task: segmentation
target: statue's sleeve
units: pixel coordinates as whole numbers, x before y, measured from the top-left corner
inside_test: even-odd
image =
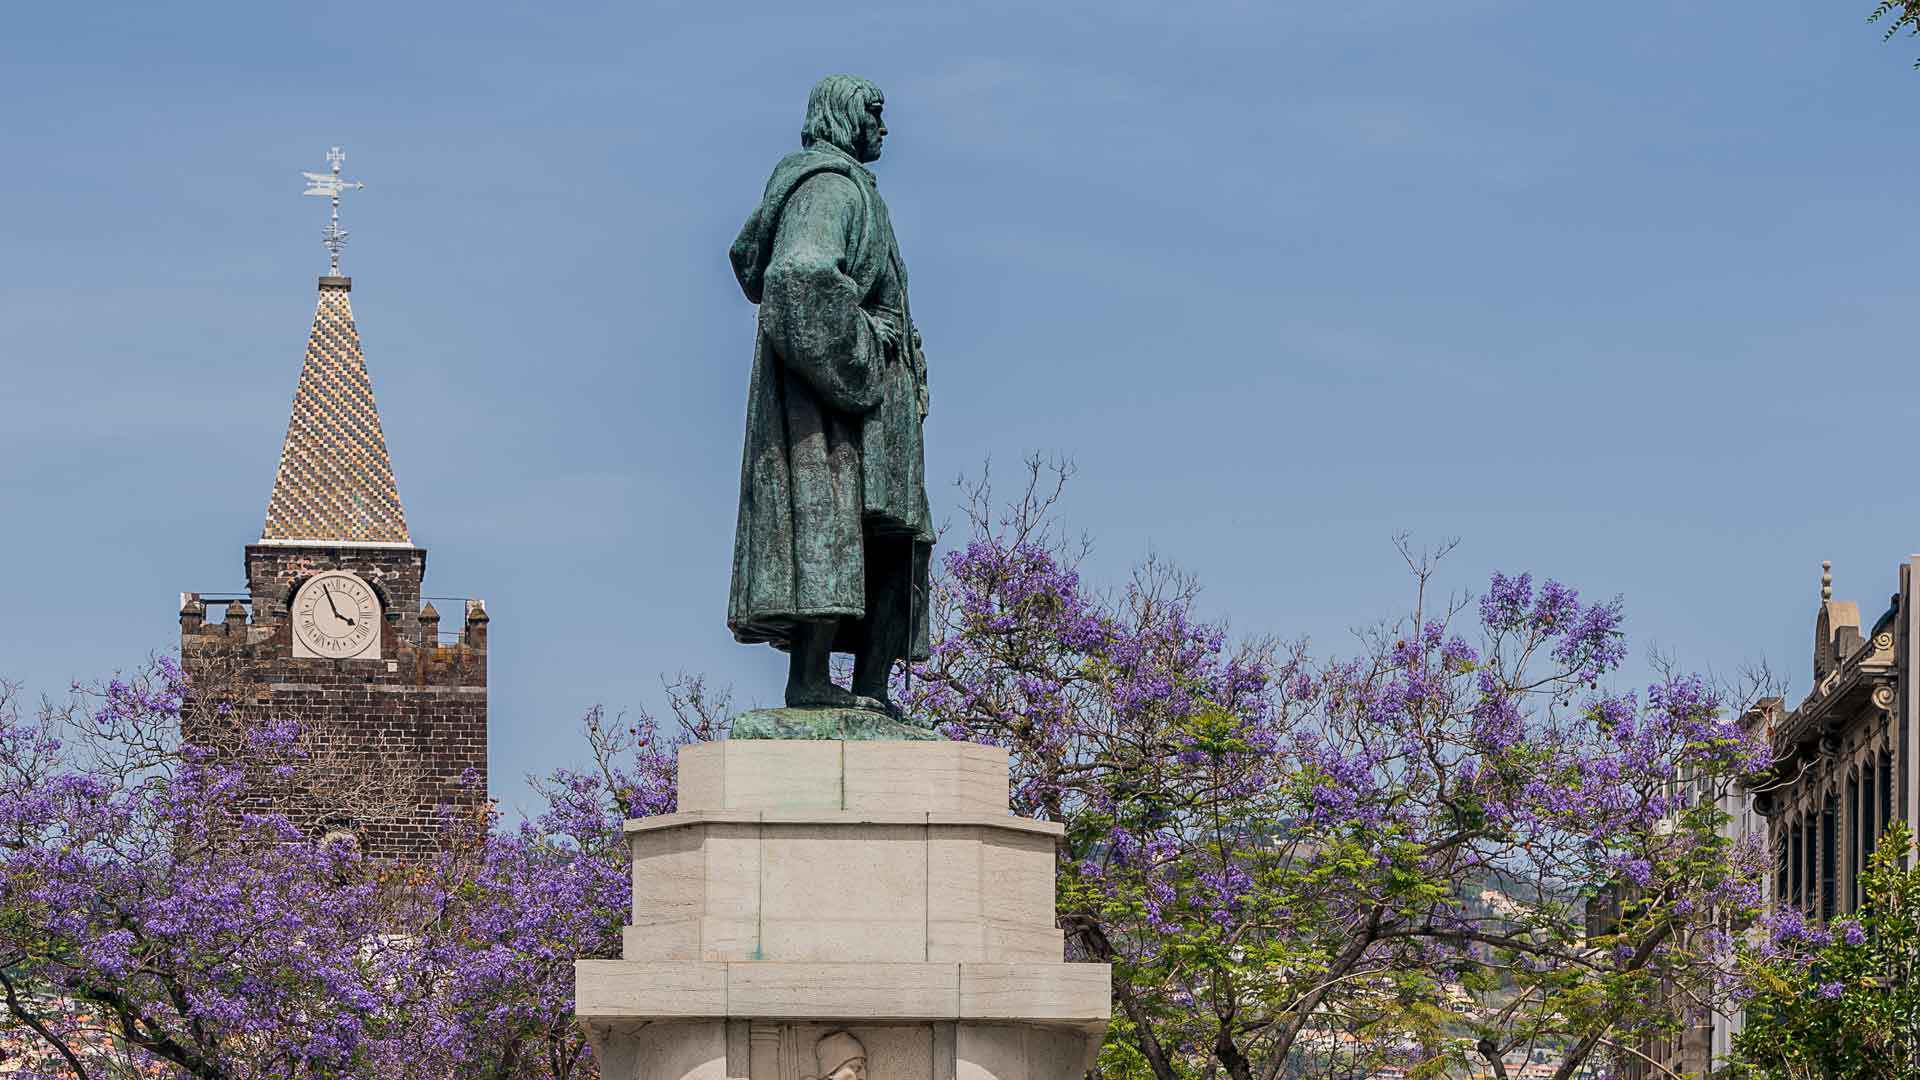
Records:
[[[878,405],[882,391],[880,376],[885,359],[883,345],[861,305],[860,287],[849,271],[849,254],[865,224],[865,204],[853,179],[834,173],[821,173],[804,181],[788,200],[782,212],[766,274],[762,308],[765,329],[789,371],[801,377],[828,405],[843,412],[864,413]]]

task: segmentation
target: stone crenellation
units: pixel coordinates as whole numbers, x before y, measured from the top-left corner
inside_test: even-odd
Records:
[[[198,686],[216,669],[243,673],[245,703],[271,717],[295,719],[311,766],[289,783],[263,776],[262,804],[287,813],[298,825],[318,831],[346,829],[373,857],[415,859],[438,848],[443,806],[472,811],[485,802],[487,773],[487,612],[480,601],[469,601],[458,640],[442,643],[437,613],[423,620],[418,600],[426,553],[419,549],[298,548],[256,544],[246,549],[251,591],[249,603],[230,602],[215,620],[197,594],[185,594],[180,614],[182,662]],[[288,601],[305,577],[332,568],[357,572],[381,594],[385,614],[379,658],[341,660],[294,656]],[[382,798],[339,794],[379,774],[387,778]]]

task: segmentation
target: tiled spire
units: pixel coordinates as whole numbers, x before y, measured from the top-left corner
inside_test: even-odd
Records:
[[[261,539],[272,542],[411,543],[349,301],[350,278],[329,276],[320,279],[319,298]]]

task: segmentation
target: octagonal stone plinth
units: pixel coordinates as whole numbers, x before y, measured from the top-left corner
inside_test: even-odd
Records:
[[[928,962],[1059,962],[1064,944],[1054,918],[1054,858],[1061,826],[1008,815],[1008,759],[1005,749],[962,743],[729,740],[681,748],[679,766],[679,813],[627,822],[633,869],[633,917],[624,939],[624,959],[661,961]]]
[[[825,810],[695,810],[627,823],[633,856],[633,922],[625,931],[623,955],[628,960],[847,962],[1061,962],[1064,941],[1054,919],[1054,859],[1060,826],[1001,815]]]
[[[634,908],[621,959],[576,963],[576,1013],[595,1043],[607,1080],[808,1080],[833,1066],[811,1061],[815,1046],[843,1046],[845,1034],[866,1047],[871,1080],[1073,1080],[1090,1065],[1109,1018],[1110,968],[1066,963],[1054,913],[1055,850],[1062,826],[1010,816],[1006,751],[972,744],[755,740],[698,745],[680,751],[679,813],[627,822],[634,877]]]

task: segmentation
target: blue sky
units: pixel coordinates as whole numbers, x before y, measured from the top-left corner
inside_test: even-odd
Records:
[[[325,209],[298,181],[337,142],[367,189],[347,197],[356,310],[413,536],[430,549],[429,594],[485,596],[492,612],[493,790],[524,806],[523,774],[578,760],[577,719],[588,705],[659,708],[661,674],[703,672],[748,705],[776,698],[784,666],[771,651],[734,646],[722,625],[753,320],[724,256],[774,161],[794,144],[807,88],[823,72],[854,69],[886,89],[892,133],[879,172],[909,264],[934,387],[927,458],[937,517],[954,518],[955,478],[1038,451],[1075,459],[1065,523],[1095,540],[1090,576],[1110,582],[1154,552],[1200,576],[1206,610],[1243,632],[1312,637],[1327,652],[1409,600],[1391,537],[1462,538],[1442,584],[1472,589],[1494,568],[1555,576],[1593,595],[1625,594],[1634,640],[1719,672],[1764,657],[1804,691],[1820,559],[1834,559],[1838,593],[1876,615],[1920,533],[1920,496],[1901,449],[1916,426],[1912,281],[1920,41],[1882,45],[1861,3],[1555,5],[1370,3],[372,5],[35,5],[11,12],[0,51],[6,166],[0,169],[0,566],[0,675],[53,695],[176,644],[175,594],[240,587],[242,546],[258,535],[311,313]]]

